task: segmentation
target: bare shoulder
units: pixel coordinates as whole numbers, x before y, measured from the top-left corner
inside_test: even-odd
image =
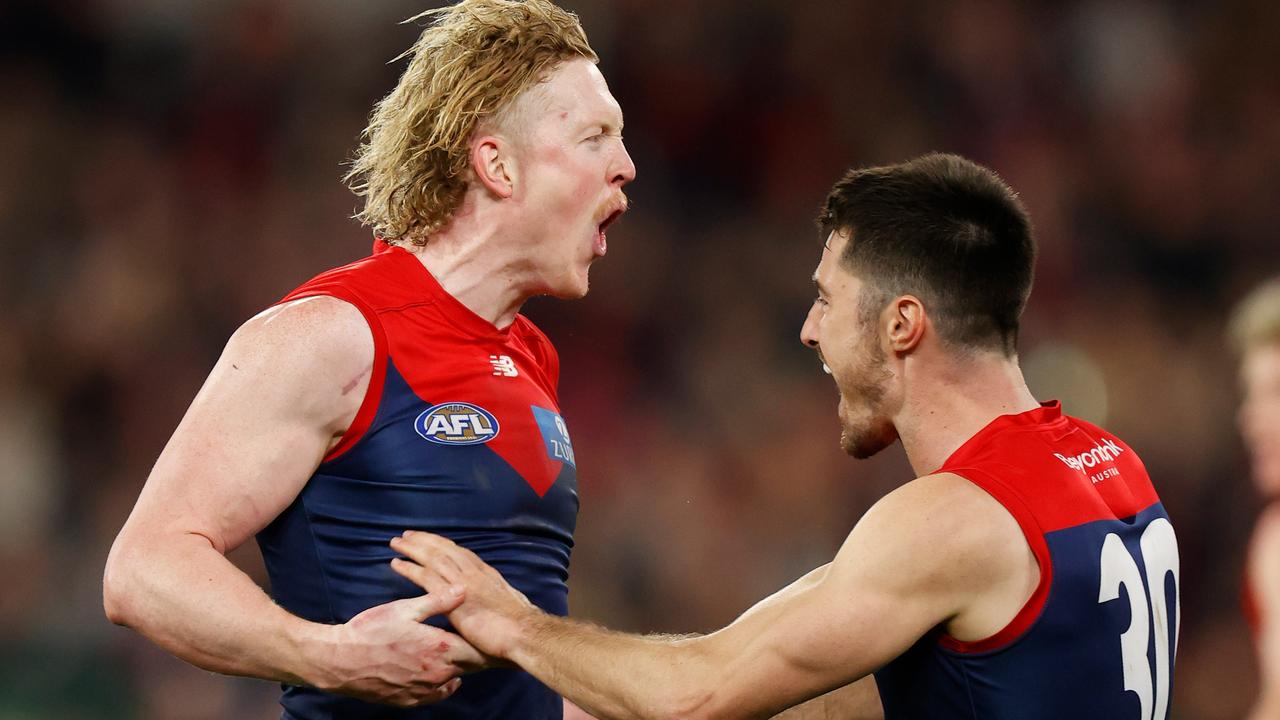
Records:
[[[348,302],[329,296],[312,296],[273,306],[246,321],[231,338],[227,346],[248,358],[269,357],[275,361],[293,362],[336,361],[368,359],[373,353],[372,334],[361,311]]]
[[[300,300],[273,307],[248,320],[236,331],[155,464],[122,536],[159,537],[167,532],[203,534],[220,552],[237,546],[277,515],[301,490],[325,453],[349,426],[358,411],[369,378],[374,350],[372,333],[358,308],[327,296]]]
[[[862,548],[879,556],[880,561],[898,569],[902,580],[960,595],[984,591],[994,584],[1007,582],[1025,572],[1030,551],[1017,521],[1000,503],[980,488],[962,477],[951,473],[938,473],[913,480],[894,490],[872,506],[855,527],[840,554]]]
[[[253,386],[260,400],[283,396],[302,402],[298,410],[315,412],[335,422],[350,415],[359,404],[367,385],[374,358],[373,334],[361,311],[349,303],[333,297],[317,296],[297,300],[270,308],[248,320],[231,337],[214,373],[230,384]]]
[[[962,548],[972,545],[985,547],[991,543],[1021,537],[1021,532],[1014,517],[994,498],[979,487],[961,476],[950,473],[938,473],[915,479],[894,490],[872,506],[860,523],[889,524],[899,529],[899,534],[929,542],[946,539],[948,545]]]

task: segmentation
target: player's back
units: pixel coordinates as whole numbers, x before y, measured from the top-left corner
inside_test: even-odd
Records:
[[[1040,566],[1041,580],[1027,604],[1005,628],[983,641],[961,642],[937,629],[875,674],[887,718],[1055,719],[1162,720],[1167,719],[1180,612],[1178,597],[1178,553],[1173,528],[1142,463],[1132,449],[1102,429],[1062,414],[1056,402],[1033,411],[998,418],[963,445],[939,470],[967,478],[997,499],[1017,520]]]

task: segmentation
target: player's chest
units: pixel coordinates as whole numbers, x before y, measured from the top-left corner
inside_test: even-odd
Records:
[[[545,369],[538,364],[537,357],[516,343],[423,341],[404,346],[392,344],[382,402],[381,421],[396,426],[402,458],[416,458],[430,474],[452,467],[475,468],[476,458],[492,453],[542,496],[559,478],[572,482],[577,464],[568,427],[560,413]]]

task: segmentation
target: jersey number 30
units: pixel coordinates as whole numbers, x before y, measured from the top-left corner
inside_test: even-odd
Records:
[[[1138,720],[1164,720],[1168,707],[1171,674],[1181,616],[1179,600],[1179,556],[1173,528],[1168,519],[1158,518],[1150,523],[1141,536],[1139,546],[1145,567],[1145,582],[1137,563],[1118,535],[1111,533],[1105,537],[1101,553],[1101,576],[1099,604],[1117,600],[1123,585],[1130,606],[1131,619],[1128,629],[1119,636],[1125,689],[1137,695],[1142,710]],[[1148,647],[1154,637],[1154,676],[1148,658]],[[1166,577],[1170,573],[1173,579],[1173,597],[1169,599],[1166,589]],[[1171,649],[1169,628],[1171,611],[1175,619]]]

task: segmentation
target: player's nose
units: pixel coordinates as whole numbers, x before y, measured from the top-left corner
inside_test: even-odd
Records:
[[[811,348],[815,349],[819,347],[818,336],[818,310],[816,302],[810,309],[802,326],[800,334],[800,339],[803,344]]]
[[[611,178],[611,183],[619,187],[626,185],[635,179],[636,173],[636,168],[632,159],[626,149],[624,144],[620,144],[620,152],[619,157],[615,164],[614,172]]]

